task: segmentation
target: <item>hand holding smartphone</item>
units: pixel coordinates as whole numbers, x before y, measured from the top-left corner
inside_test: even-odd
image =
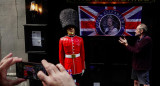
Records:
[[[18,62],[20,63],[16,63],[16,76],[20,78],[28,79],[32,79],[39,80],[38,75],[37,77],[37,73],[41,70],[42,71],[47,75],[47,73],[45,69],[41,63],[27,62]]]

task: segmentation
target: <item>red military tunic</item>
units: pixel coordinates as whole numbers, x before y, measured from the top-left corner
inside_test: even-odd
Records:
[[[85,54],[84,47],[83,38],[82,38],[78,36],[68,37],[70,36],[65,36],[61,38],[60,37],[59,44],[59,59],[60,63],[64,66],[66,70],[71,72],[71,74],[79,74],[83,72],[81,71],[85,69]],[[75,55],[74,57],[72,56]]]

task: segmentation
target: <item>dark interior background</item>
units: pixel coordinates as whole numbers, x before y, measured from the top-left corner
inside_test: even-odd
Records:
[[[131,59],[132,53],[128,52],[118,41],[119,37],[113,36],[106,37],[102,36],[94,37],[84,36],[86,37],[81,37],[84,39],[84,43],[86,60],[86,70],[84,75],[82,81],[83,86],[93,86],[93,82],[100,82],[102,86],[113,86],[117,85],[122,86],[133,86],[133,82],[130,78],[131,68]],[[66,0],[41,0],[45,2],[45,8],[47,9],[46,14],[43,15],[43,17],[37,17],[41,19],[35,24],[47,24],[46,31],[47,34],[46,39],[47,39],[46,44],[47,45],[46,49],[46,53],[28,53],[29,62],[30,61],[35,62],[39,62],[43,59],[45,59],[52,63],[56,64],[59,63],[58,49],[59,41],[60,37],[62,37],[66,35],[66,30],[62,29],[59,18],[60,11],[66,8],[72,8],[76,10],[78,10],[78,6],[81,5],[94,5],[92,4],[71,4],[66,2]],[[160,13],[158,12],[160,7],[159,4],[158,0],[156,0],[155,3],[151,3],[125,4],[119,4],[119,6],[125,6],[129,5],[133,6],[137,5],[141,5],[143,6],[142,11],[142,23],[144,23],[148,26],[149,30],[149,35],[152,37],[153,41],[153,61],[152,59],[153,66],[150,74],[151,86],[156,86],[158,83],[158,77],[157,75],[159,71],[158,66],[159,66],[158,62],[160,43],[159,34],[159,28],[160,30],[159,24],[160,16],[159,18]],[[134,45],[135,41],[136,41],[137,37],[129,36],[125,37],[128,39],[129,44]],[[28,24],[33,23],[28,13],[26,16],[27,22]],[[31,86],[34,85],[35,81],[31,80]],[[79,30],[76,30],[76,35],[80,36],[79,35]],[[31,0],[26,0],[27,3],[30,3]],[[109,5],[112,6],[117,6],[118,4],[116,5]],[[37,83],[41,83],[38,80]],[[27,10],[26,13],[28,12]]]

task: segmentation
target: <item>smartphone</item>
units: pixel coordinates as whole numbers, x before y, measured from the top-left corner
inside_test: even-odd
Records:
[[[46,74],[47,76],[47,73],[45,69],[41,63],[27,62],[19,62],[17,63],[16,64],[16,76],[20,78],[28,79],[32,79],[39,80],[38,76],[37,75],[37,74],[40,70]]]

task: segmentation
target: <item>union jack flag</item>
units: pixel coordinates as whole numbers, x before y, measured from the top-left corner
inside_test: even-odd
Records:
[[[78,6],[79,15],[80,35],[83,36],[134,36],[135,34],[135,30],[137,26],[141,23],[141,18],[142,6],[108,6]],[[109,17],[112,18],[112,22],[114,27],[115,27],[113,30],[117,32],[111,32],[115,34],[113,35],[109,34],[110,29],[107,28],[109,28],[109,24],[107,27],[107,21],[106,21]]]

